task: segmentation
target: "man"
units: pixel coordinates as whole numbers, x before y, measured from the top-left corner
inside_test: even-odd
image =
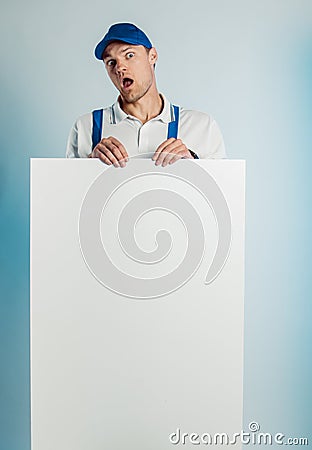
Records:
[[[119,92],[119,97],[113,105],[102,110],[94,111],[79,118],[74,125],[69,136],[66,155],[70,157],[82,157],[99,158],[103,163],[117,167],[124,167],[131,155],[150,155],[155,164],[165,166],[183,158],[226,158],[222,135],[215,121],[207,114],[178,107],[172,104],[157,90],[155,74],[155,65],[158,57],[157,52],[144,32],[131,23],[120,23],[111,26],[104,37],[95,48],[95,58],[103,61],[110,79]]]

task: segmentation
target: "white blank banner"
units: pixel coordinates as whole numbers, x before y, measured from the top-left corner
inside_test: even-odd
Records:
[[[164,450],[176,448],[224,448],[215,433],[227,433],[230,442],[242,428],[244,251],[244,228],[245,166],[243,161],[180,161],[166,168],[158,167],[149,159],[131,159],[126,168],[108,167],[96,160],[32,159],[31,164],[31,384],[32,450]],[[242,448],[238,441],[232,448]]]

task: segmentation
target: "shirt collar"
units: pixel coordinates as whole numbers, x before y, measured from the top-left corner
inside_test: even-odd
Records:
[[[156,117],[151,120],[159,120],[165,123],[173,122],[174,118],[174,111],[172,106],[170,102],[166,98],[162,93],[161,95],[164,101],[164,105],[163,109],[160,114]],[[133,116],[126,114],[121,108],[118,100],[111,106],[110,111],[110,124],[117,124],[123,120],[128,118],[133,119]]]

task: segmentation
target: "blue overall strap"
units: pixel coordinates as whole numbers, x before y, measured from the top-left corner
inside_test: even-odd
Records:
[[[174,105],[172,105],[174,110],[174,121],[173,121],[168,124],[168,130],[167,139],[172,138],[173,138],[177,139],[178,133],[179,114],[179,107]]]
[[[96,145],[101,141],[102,131],[103,113],[103,109],[98,109],[100,110],[94,110],[92,113],[93,122],[92,127],[92,151]]]
[[[174,105],[172,105],[174,110],[174,117],[175,117],[174,121],[173,121],[168,124],[168,130],[167,139],[172,138],[173,138],[177,139],[178,135],[179,114],[179,107]],[[192,150],[188,149],[188,150],[193,157],[195,159],[199,159],[198,155],[194,152]]]

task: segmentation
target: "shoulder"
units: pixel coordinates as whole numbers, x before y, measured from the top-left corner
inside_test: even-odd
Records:
[[[92,149],[92,133],[93,123],[92,112],[89,112],[78,117],[75,121],[70,131],[67,144],[66,156],[70,158],[73,157],[77,158],[80,157],[87,157]],[[104,108],[104,112],[105,110],[108,108]]]
[[[215,119],[209,114],[201,111],[188,109],[181,107],[180,110],[180,115],[181,127],[188,129],[193,129],[200,130],[205,133],[214,134],[219,134],[221,133],[218,125]]]
[[[77,118],[74,124],[74,126],[76,129],[80,129],[82,127],[88,127],[91,125],[92,119],[92,112],[90,112],[82,115]]]
[[[188,109],[183,107],[180,107],[180,114],[181,120],[190,121],[195,121],[199,123],[203,123],[208,124],[212,123],[214,120],[212,116],[206,113],[201,111]]]
[[[200,111],[188,109],[181,107],[180,110],[180,137],[187,145],[190,148],[202,158],[226,158],[222,134],[216,120],[209,114]]]
[[[75,124],[77,128],[83,127],[83,128],[87,127],[88,129],[91,125],[93,120],[93,113],[96,111],[103,111],[103,113],[108,113],[111,111],[112,107],[113,106],[108,106],[104,108],[96,108],[93,110],[80,116],[76,119]]]

